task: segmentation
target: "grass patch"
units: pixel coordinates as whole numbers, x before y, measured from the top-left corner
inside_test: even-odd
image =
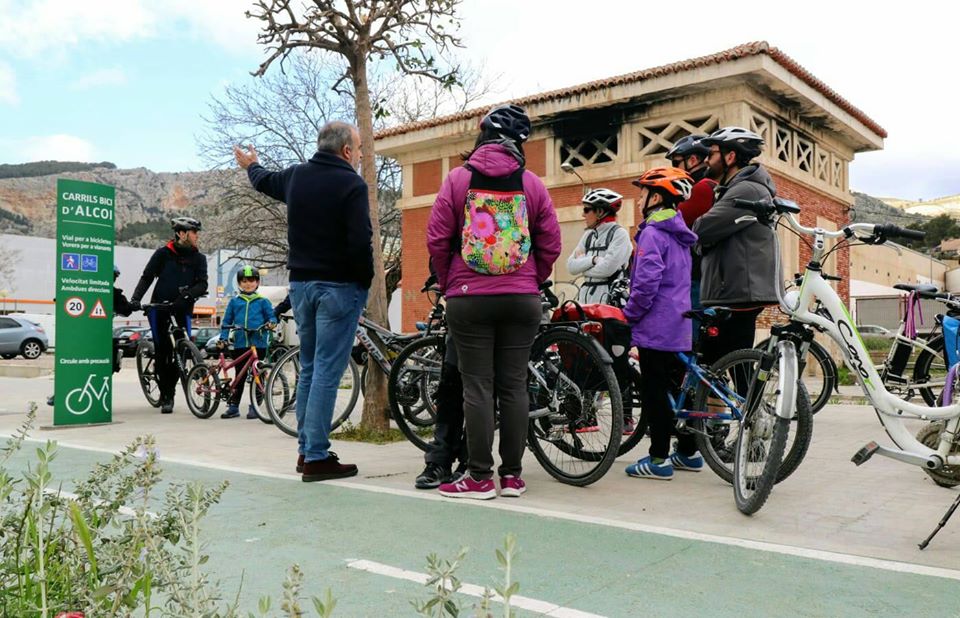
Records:
[[[886,351],[890,349],[891,345],[891,339],[883,337],[863,337],[863,342],[867,350],[870,352]]]
[[[376,431],[364,428],[347,421],[330,437],[336,439],[377,444],[386,444],[405,441],[407,440],[406,436],[398,429],[392,427],[385,431]],[[425,438],[431,437],[433,431],[432,426],[428,428],[419,428],[416,433]]]
[[[854,376],[846,365],[839,365],[837,373],[837,377],[839,385],[849,386],[858,384]]]

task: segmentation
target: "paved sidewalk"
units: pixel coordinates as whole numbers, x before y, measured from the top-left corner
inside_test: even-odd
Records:
[[[115,423],[107,426],[34,431],[33,436],[87,449],[115,451],[142,433],[156,435],[162,460],[193,465],[168,465],[169,471],[184,478],[233,479],[221,514],[236,542],[259,512],[264,522],[282,518],[290,536],[308,524],[316,533],[311,547],[333,546],[339,558],[367,559],[422,572],[426,552],[452,553],[458,543],[472,545],[474,559],[484,566],[509,529],[520,533],[523,559],[543,570],[528,571],[522,594],[608,615],[633,615],[625,605],[613,607],[585,593],[573,599],[559,592],[576,583],[559,576],[571,568],[586,579],[597,569],[605,581],[624,583],[631,573],[658,574],[642,580],[652,607],[667,611],[678,573],[688,573],[698,582],[687,600],[689,613],[742,614],[734,597],[714,607],[714,596],[703,591],[729,589],[744,595],[743,583],[757,583],[767,596],[781,582],[780,606],[757,607],[756,615],[790,611],[804,615],[871,614],[943,615],[960,613],[960,598],[945,591],[956,589],[960,573],[960,516],[948,525],[925,552],[915,547],[931,530],[957,493],[935,486],[919,469],[878,457],[858,469],[848,458],[868,440],[886,438],[870,407],[830,405],[816,416],[812,449],[796,474],[775,489],[763,511],[747,519],[735,509],[731,487],[709,472],[679,473],[668,483],[630,479],[623,474],[623,466],[645,453],[646,443],[617,462],[606,478],[587,488],[569,487],[550,478],[529,455],[525,461],[529,492],[519,500],[498,499],[484,505],[440,502],[432,493],[412,490],[413,479],[422,467],[422,454],[407,443],[379,446],[336,441],[334,448],[343,460],[358,463],[362,474],[352,480],[316,486],[299,483],[294,475],[295,441],[260,421],[195,419],[179,399],[176,413],[165,418],[144,403],[132,372],[124,371],[115,382]],[[0,379],[0,433],[8,433],[20,423],[28,400],[42,401],[52,389],[51,379]],[[577,557],[576,551],[587,552],[592,543],[606,548],[607,567]],[[495,568],[470,570],[471,583],[487,584]],[[51,423],[50,409],[41,405],[40,424]],[[337,571],[343,584],[352,588],[354,578]],[[736,565],[737,576],[727,582],[729,566]],[[276,564],[286,563],[295,553],[276,557]],[[926,593],[929,605],[912,604]],[[800,590],[820,600],[808,604]],[[589,604],[574,604],[575,599],[591,599]],[[301,520],[314,507],[321,510]]]

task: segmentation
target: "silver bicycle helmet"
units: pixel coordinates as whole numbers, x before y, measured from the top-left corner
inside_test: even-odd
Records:
[[[202,225],[200,221],[194,218],[185,216],[182,216],[171,219],[171,227],[175,232],[184,231],[201,231]]]

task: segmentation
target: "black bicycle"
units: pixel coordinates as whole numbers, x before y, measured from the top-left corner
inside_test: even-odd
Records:
[[[186,330],[171,319],[166,332],[159,335],[169,337],[175,353],[174,358],[182,388],[187,397],[187,378],[191,370],[196,366],[203,364],[203,358],[199,350],[186,334]],[[136,361],[139,383],[147,401],[152,407],[160,408],[160,388],[155,363],[155,346],[153,341],[143,338],[138,345],[136,353]],[[171,312],[175,309],[171,303],[155,303],[142,305],[143,311],[154,310]]]
[[[586,321],[550,322],[550,313],[559,303],[548,283],[541,287],[544,320],[532,346],[528,368],[528,389],[530,403],[528,445],[537,460],[551,476],[564,483],[581,486],[596,482],[607,472],[616,457],[623,430],[623,402],[611,358],[594,337],[584,330],[595,322]],[[410,411],[434,405],[445,349],[446,336],[442,334],[432,334],[410,344],[400,352],[391,369],[388,390],[394,421],[412,443],[425,452],[428,448],[433,422],[421,425],[412,423]],[[444,332],[442,305],[436,297],[430,320],[424,330],[430,333]]]

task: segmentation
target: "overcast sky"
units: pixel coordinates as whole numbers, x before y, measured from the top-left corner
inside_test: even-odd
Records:
[[[947,2],[916,2],[891,5],[810,1],[802,3],[736,3],[686,1],[672,4],[613,0],[464,0],[462,11],[463,59],[485,63],[486,71],[502,75],[497,100],[570,85],[715,52],[749,41],[764,40],[774,44],[889,131],[884,151],[858,155],[851,167],[851,188],[875,195],[925,199],[960,193],[960,152],[948,123],[958,107],[956,9],[946,11]],[[201,117],[211,96],[228,83],[246,80],[263,55],[256,43],[256,25],[243,17],[244,0],[0,0],[0,163],[42,159],[111,160],[122,167],[144,166],[161,172],[200,169],[194,137],[203,127]]]

